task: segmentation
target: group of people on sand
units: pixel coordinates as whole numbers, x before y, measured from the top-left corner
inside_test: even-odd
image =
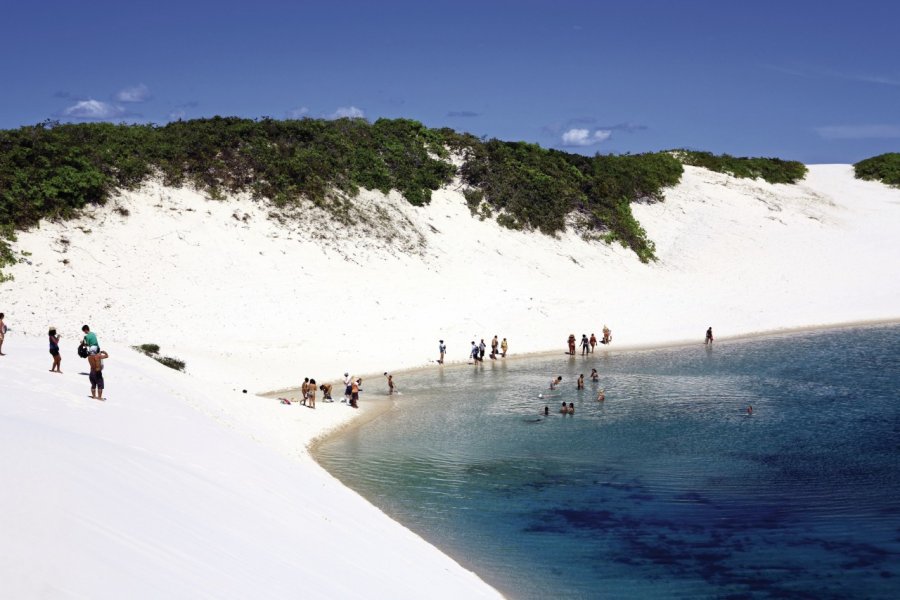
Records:
[[[505,337],[499,342],[496,334],[492,339],[491,344],[491,350],[489,358],[495,360],[498,356],[505,359],[508,349],[508,343]],[[484,358],[487,347],[483,338],[481,338],[480,343],[476,345],[474,341],[471,342],[470,357],[472,363],[476,364],[483,363]],[[444,351],[442,351],[439,363],[443,362]],[[445,348],[441,340],[441,347]]]
[[[299,400],[295,399],[293,401],[305,406],[315,409],[318,391],[322,393],[322,400],[329,403],[334,401],[332,394],[333,386],[331,383],[326,383],[318,384],[314,378],[306,377],[301,386],[301,397]],[[345,391],[344,396],[341,402],[346,403],[353,408],[358,408],[359,395],[361,388],[361,378],[357,377],[350,377],[349,372],[345,372],[344,377]],[[285,399],[281,399],[285,403],[289,403],[292,401]]]
[[[91,398],[104,401],[103,395],[105,388],[105,383],[103,375],[104,360],[109,358],[108,352],[100,349],[96,333],[90,330],[89,326],[85,324],[82,328],[83,337],[79,347],[79,356],[87,359],[89,364],[89,379],[91,386]],[[52,357],[52,363],[49,372],[62,374],[61,365],[60,341],[61,337],[55,326],[49,326],[48,331],[48,340],[49,352]],[[0,356],[6,356],[2,351],[2,347],[5,336],[9,330],[4,320],[6,315],[0,312]]]
[[[598,340],[594,333],[591,333],[589,338],[587,334],[583,334],[580,342],[581,350],[581,355],[584,356],[594,352],[595,347],[598,344]],[[576,352],[576,338],[573,332],[568,338],[567,343],[568,349],[567,354],[575,356]],[[605,324],[602,331],[602,337],[599,342],[605,345],[611,343],[612,339],[611,335],[611,331]]]

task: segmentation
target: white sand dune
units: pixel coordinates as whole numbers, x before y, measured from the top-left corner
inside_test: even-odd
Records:
[[[900,190],[854,179],[850,165],[814,165],[805,181],[795,187],[743,180],[691,167],[663,203],[633,206],[635,214],[657,245],[658,263],[642,265],[629,250],[585,242],[573,233],[553,237],[511,231],[471,216],[461,193],[453,187],[435,193],[430,206],[414,208],[395,195],[362,192],[354,226],[335,226],[310,209],[287,221],[246,198],[221,203],[189,190],[150,184],[72,222],[47,224],[20,236],[15,248],[27,260],[8,270],[16,279],[0,286],[0,308],[11,328],[0,363],[0,443],[4,452],[3,481],[16,481],[0,497],[3,531],[15,531],[0,544],[0,580],[14,573],[22,590],[54,596],[111,597],[135,580],[147,586],[146,596],[157,596],[163,579],[174,597],[243,597],[252,588],[261,596],[400,597],[417,595],[467,597],[493,593],[491,589],[323,473],[304,452],[308,441],[354,416],[343,404],[322,405],[315,411],[281,405],[251,394],[299,384],[304,376],[335,380],[348,370],[357,374],[428,365],[437,357],[437,339],[447,341],[450,361],[465,361],[471,340],[508,337],[512,354],[564,348],[566,337],[613,328],[614,348],[696,340],[712,325],[719,339],[756,332],[859,321],[900,320]],[[109,403],[90,401],[73,349],[86,322],[115,353],[108,366]],[[187,376],[170,371],[128,350],[127,345],[153,343],[187,362]],[[43,337],[49,323],[64,332],[64,376],[51,375]],[[343,562],[347,552],[358,560],[356,567]],[[47,552],[66,560],[41,561]]]

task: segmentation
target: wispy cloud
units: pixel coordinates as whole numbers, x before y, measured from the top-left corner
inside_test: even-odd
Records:
[[[289,109],[286,113],[286,117],[289,119],[299,119],[309,114],[309,110],[306,106]]]
[[[812,79],[835,79],[890,86],[900,86],[900,75],[890,75],[859,72],[849,72],[819,67],[802,65],[798,66],[763,64],[761,67],[790,76]]]
[[[646,125],[639,124],[628,122],[623,122],[616,124],[597,124],[601,122],[597,118],[584,116],[580,117],[573,117],[564,122],[559,122],[544,126],[542,130],[545,136],[557,138],[573,130],[580,130],[585,129],[589,130],[610,132],[610,135],[617,133],[632,133],[649,129]]]
[[[449,111],[446,116],[456,118],[466,118],[477,117],[481,114],[473,111],[465,110],[460,110],[458,111]]]
[[[118,102],[127,103],[140,103],[148,101],[151,97],[150,89],[144,84],[142,83],[135,86],[127,87],[120,90],[114,95],[114,99]]]
[[[593,130],[582,128],[572,128],[562,134],[561,141],[561,146],[576,147],[584,147],[598,144],[608,139],[612,134],[610,130],[597,129]]]
[[[109,120],[121,118],[130,115],[123,107],[113,104],[92,99],[85,99],[77,102],[61,111],[58,116],[79,120]]]
[[[880,124],[870,124],[866,125],[853,125],[825,126],[814,128],[815,132],[822,138],[828,140],[855,139],[891,139],[900,138],[900,125]]]
[[[330,118],[334,119],[343,118],[364,118],[365,116],[364,111],[354,106],[350,106],[348,107],[339,107],[335,112],[330,115]]]

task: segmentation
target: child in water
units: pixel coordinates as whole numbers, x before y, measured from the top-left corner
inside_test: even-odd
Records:
[[[574,416],[575,410],[574,403],[572,403],[570,402],[567,410],[568,414],[573,414]]]

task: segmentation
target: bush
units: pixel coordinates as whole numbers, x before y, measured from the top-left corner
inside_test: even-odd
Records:
[[[794,184],[803,179],[808,171],[805,165],[796,161],[786,161],[778,158],[744,157],[734,157],[727,154],[717,155],[707,152],[679,149],[671,152],[684,164],[701,167],[714,171],[731,175],[740,178],[761,178],[770,183]]]
[[[158,362],[170,368],[183,372],[186,366],[185,362],[175,358],[158,355],[160,347],[156,344],[143,344],[138,346],[133,346],[134,349],[152,358]]]
[[[860,161],[854,164],[855,177],[860,179],[880,181],[888,185],[896,187],[900,187],[900,153],[886,153]]]

